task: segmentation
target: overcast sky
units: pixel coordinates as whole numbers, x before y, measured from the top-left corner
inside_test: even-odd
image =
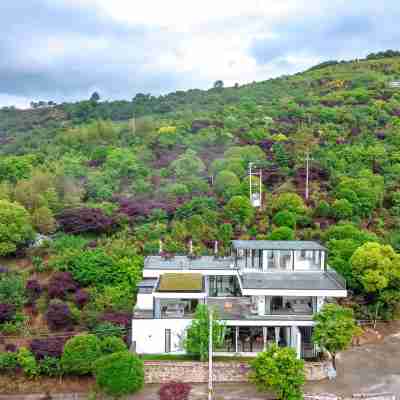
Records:
[[[400,47],[400,0],[153,0],[0,0],[0,106],[9,105],[25,106],[32,100],[54,100],[58,102],[87,98],[96,89],[103,99],[130,99],[137,93],[163,94],[180,89],[210,88],[215,80],[222,79],[226,85],[255,81],[303,70],[319,62],[334,59],[360,58],[371,52]]]

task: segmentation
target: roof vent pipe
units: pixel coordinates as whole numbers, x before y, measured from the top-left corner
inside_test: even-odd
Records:
[[[219,241],[215,240],[214,245],[214,254],[217,255],[218,255],[218,242]]]
[[[189,253],[192,254],[193,254],[193,243],[191,238],[189,241]]]
[[[161,239],[159,241],[159,253],[161,254],[163,251],[163,243]]]

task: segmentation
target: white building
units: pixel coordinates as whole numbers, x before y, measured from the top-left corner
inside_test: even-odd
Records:
[[[320,310],[325,301],[331,298],[346,297],[347,293],[344,279],[326,265],[326,249],[317,243],[308,241],[279,241],[237,240],[232,242],[232,256],[220,258],[209,256],[195,258],[188,256],[178,256],[168,259],[158,256],[147,257],[144,265],[143,280],[140,284],[132,324],[132,345],[138,354],[182,353],[185,330],[191,322],[197,305],[203,302],[214,308],[219,319],[224,321],[227,327],[224,346],[217,349],[215,353],[251,355],[261,351],[271,343],[295,348],[299,357],[308,358],[315,356],[316,351],[311,341],[314,313]]]

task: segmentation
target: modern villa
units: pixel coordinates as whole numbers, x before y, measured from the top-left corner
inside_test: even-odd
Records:
[[[234,240],[231,247],[231,255],[227,257],[202,256],[197,258],[190,255],[167,258],[160,256],[150,256],[145,259],[143,279],[138,288],[137,303],[134,310],[132,324],[132,347],[138,354],[184,353],[183,342],[186,328],[191,324],[197,304],[206,304],[216,310],[216,316],[226,324],[226,332],[223,347],[214,350],[222,355],[238,354],[251,355],[261,351],[273,342],[281,346],[291,346],[296,350],[298,357],[313,358],[317,351],[311,341],[313,326],[313,314],[319,311],[325,302],[332,298],[347,297],[345,280],[327,266],[327,249],[314,241],[301,241]]]

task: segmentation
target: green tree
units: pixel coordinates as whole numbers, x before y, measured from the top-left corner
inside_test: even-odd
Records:
[[[291,212],[295,214],[301,214],[305,212],[306,208],[302,198],[298,194],[294,193],[283,193],[273,199],[272,206],[274,210],[279,211],[285,210]]]
[[[353,214],[353,207],[351,203],[346,199],[338,199],[340,200],[335,200],[331,207],[333,214],[337,220],[346,219],[351,218]]]
[[[34,232],[29,215],[25,208],[16,203],[14,203],[4,200],[0,200],[0,256],[8,254],[16,251],[17,247],[34,238]]]
[[[227,199],[232,195],[237,193],[240,188],[240,181],[234,172],[223,170],[216,175],[214,186],[216,192],[220,195],[224,195]]]
[[[273,230],[269,237],[269,240],[294,240],[295,237],[294,232],[291,228],[284,226],[283,226]]]
[[[43,234],[49,234],[54,232],[56,228],[56,222],[52,212],[48,207],[40,207],[33,212],[32,217],[32,221],[33,225],[37,231]]]
[[[208,357],[209,343],[210,315],[210,311],[207,306],[203,304],[199,304],[196,309],[195,316],[188,328],[184,344],[186,351],[199,357],[201,361],[205,361]],[[222,323],[218,321],[218,316],[213,312],[213,328],[212,332],[213,338],[213,346],[218,348],[223,342],[225,331],[225,327]]]
[[[350,260],[354,275],[361,284],[365,292],[375,296],[376,305],[375,320],[377,319],[380,303],[386,305],[384,300],[389,300],[388,294],[384,295],[385,291],[397,290],[400,283],[400,255],[396,253],[390,245],[382,245],[378,243],[365,243],[355,251]]]
[[[252,382],[254,382],[259,390],[264,391],[268,391],[273,390],[279,400],[299,400],[303,399],[302,388],[305,382],[304,364],[303,360],[298,359],[295,350],[289,347],[280,348],[274,344],[264,351],[258,354],[254,361],[251,362],[251,367],[253,371],[251,377]]]
[[[320,312],[314,315],[314,320],[316,324],[313,330],[313,342],[331,354],[334,368],[336,369],[336,357],[337,353],[346,349],[350,345],[353,335],[358,332],[357,326],[353,317],[353,313],[352,309],[343,307],[333,303],[329,304],[325,304]]]
[[[243,225],[245,226],[251,223],[255,213],[254,209],[250,202],[249,198],[242,196],[233,196],[229,201],[224,208],[224,212],[227,217],[233,222],[239,225]]]
[[[61,365],[64,372],[68,374],[81,375],[85,375],[92,372],[93,363],[102,355],[101,344],[99,339],[94,334],[82,334],[73,337],[66,342],[61,359]]]
[[[177,177],[184,179],[188,178],[192,178],[199,175],[205,170],[205,166],[203,162],[197,155],[195,151],[191,150],[187,150],[185,153],[172,162],[171,166],[173,169]]]
[[[277,227],[281,227],[283,226],[288,227],[294,229],[296,225],[296,217],[292,212],[283,210],[275,214],[273,218],[273,222]]]
[[[94,373],[97,384],[106,394],[119,397],[125,395],[131,394],[141,389],[144,384],[144,368],[143,361],[133,354],[128,351],[123,351],[100,357],[94,364]]]

